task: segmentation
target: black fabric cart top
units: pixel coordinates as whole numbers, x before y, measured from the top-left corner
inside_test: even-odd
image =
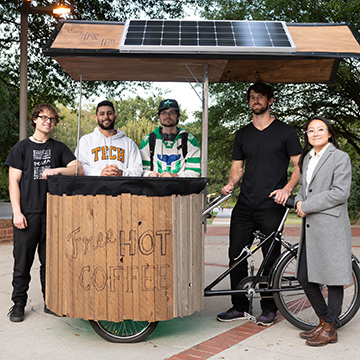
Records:
[[[160,178],[138,177],[113,177],[91,176],[66,176],[58,175],[58,176],[48,176],[48,190],[51,195],[91,195],[95,196],[100,194],[105,195],[117,196],[123,193],[129,193],[133,195],[158,196],[183,195],[198,194],[205,188],[207,182],[207,178]]]

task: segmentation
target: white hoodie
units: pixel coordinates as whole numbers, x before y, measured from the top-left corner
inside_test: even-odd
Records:
[[[116,134],[110,137],[105,137],[100,131],[97,126],[92,133],[82,136],[79,142],[79,160],[83,167],[86,175],[99,176],[106,165],[110,165],[113,164],[123,171],[123,176],[141,176],[142,172],[142,163],[140,151],[133,140],[125,136],[125,133],[116,129]],[[75,155],[77,155],[77,148],[75,151]]]

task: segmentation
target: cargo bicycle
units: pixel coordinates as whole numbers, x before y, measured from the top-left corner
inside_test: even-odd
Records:
[[[294,205],[294,197],[290,197],[286,204],[286,211],[276,231],[266,235],[256,231],[254,235],[254,243],[248,247],[244,247],[241,254],[236,262],[208,285],[204,290],[204,297],[240,294],[246,294],[250,302],[249,310],[245,315],[251,321],[256,322],[253,312],[253,302],[259,294],[273,296],[279,311],[290,323],[302,330],[309,330],[315,327],[318,319],[295,275],[299,243],[292,244],[283,238],[283,228],[290,210]],[[125,343],[139,342],[149,336],[155,329],[158,322],[126,320],[119,322],[89,320],[91,325],[98,335],[110,342]],[[344,300],[338,326],[342,326],[349,322],[356,314],[360,306],[360,295],[359,291],[360,277],[359,260],[352,253],[352,284],[345,287]],[[251,260],[249,276],[240,281],[236,289],[226,289],[218,290],[213,288],[227,277],[238,264],[251,258],[267,242],[271,242],[269,250],[258,269],[255,268],[255,262]],[[261,275],[267,263],[275,242],[280,242],[284,249],[274,264],[268,276]],[[209,203],[202,213],[204,219],[214,209],[231,197],[232,193],[225,196],[219,196]],[[324,284],[321,288],[325,298],[327,297],[327,288]]]
[[[292,244],[285,240],[282,233],[285,222],[290,211],[294,206],[294,196],[291,196],[286,203],[286,211],[276,231],[268,235],[263,234],[258,231],[254,232],[254,241],[252,245],[248,247],[244,247],[237,261],[204,289],[204,296],[215,296],[241,294],[246,294],[249,300],[249,312],[245,313],[246,316],[250,321],[257,322],[252,312],[254,299],[256,294],[268,295],[273,297],[278,309],[285,319],[298,328],[304,330],[309,330],[317,326],[318,319],[295,275],[299,243]],[[360,277],[359,261],[353,253],[352,256],[352,284],[345,287],[344,298],[343,304],[338,326],[342,326],[349,322],[356,314],[360,305],[360,295],[359,291]],[[214,290],[213,288],[229,275],[232,270],[240,263],[252,257],[267,242],[271,242],[269,250],[256,272],[255,270],[255,262],[251,260],[250,267],[250,275],[239,282],[236,290]],[[262,276],[263,270],[268,261],[271,252],[276,242],[280,242],[284,249],[274,264],[268,276]],[[219,204],[210,204],[204,212],[206,214]],[[322,284],[321,289],[324,296],[327,299],[327,287]],[[226,201],[219,196],[215,201]]]

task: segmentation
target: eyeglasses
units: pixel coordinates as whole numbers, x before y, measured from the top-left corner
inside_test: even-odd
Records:
[[[161,111],[163,112],[160,112],[160,115],[164,116],[168,115],[172,116],[177,115],[177,112],[175,111],[167,111],[169,112],[165,111]]]
[[[41,117],[39,114],[38,118],[40,118],[43,122],[47,122],[49,119],[50,123],[54,124],[57,123],[57,119],[54,117],[49,117],[45,115],[41,115]]]
[[[320,134],[318,135],[322,135],[329,129],[325,128],[320,128],[316,129],[310,129],[306,131],[307,135],[312,136],[316,134],[314,133]]]

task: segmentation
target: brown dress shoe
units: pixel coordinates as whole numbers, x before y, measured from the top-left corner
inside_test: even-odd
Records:
[[[319,325],[312,330],[310,331],[306,331],[302,332],[299,334],[302,339],[309,339],[313,338],[319,334],[322,330],[324,322],[324,320],[320,318],[319,319]]]
[[[306,344],[310,346],[323,346],[330,343],[336,343],[338,339],[336,330],[335,325],[336,324],[331,324],[324,322],[324,324],[322,330],[318,335],[313,338],[306,341]]]

